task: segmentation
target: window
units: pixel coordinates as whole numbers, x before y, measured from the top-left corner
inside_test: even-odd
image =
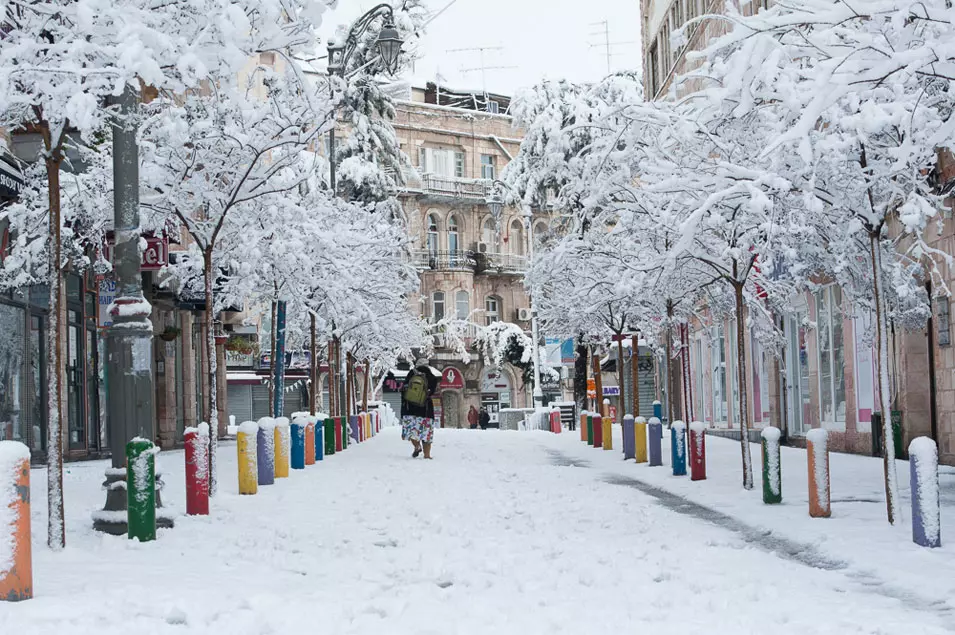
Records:
[[[844,423],[846,410],[844,362],[844,347],[842,317],[842,289],[834,285],[816,293],[817,317],[817,331],[819,370],[820,408],[821,423],[825,424]]]
[[[500,321],[500,302],[498,298],[494,296],[490,296],[486,298],[486,317],[487,325],[490,325],[496,322]]]
[[[481,241],[487,245],[488,250],[495,251],[495,248],[497,240],[497,234],[494,222],[492,218],[487,218],[483,224]]]
[[[702,339],[695,339],[692,343],[691,353],[692,357],[691,362],[691,367],[693,371],[695,386],[692,386],[695,418],[700,421],[710,421],[708,414],[704,408],[704,370],[702,365],[703,361],[703,344]]]
[[[524,249],[523,227],[520,221],[516,220],[512,222],[510,231],[509,240],[511,253],[518,256],[523,255]]]
[[[720,326],[711,328],[711,365],[712,371],[711,376],[713,384],[712,388],[714,423],[726,422],[728,418],[726,388],[727,373],[726,368],[724,327]]]
[[[436,216],[433,214],[429,214],[427,220],[427,248],[429,253],[433,255],[438,252],[438,228]]]
[[[484,179],[492,180],[496,178],[496,157],[493,155],[481,155],[481,178]]]
[[[498,102],[494,100],[489,100],[487,106],[487,112],[494,114],[498,114],[500,111],[500,106]]]
[[[741,428],[741,417],[739,399],[739,372],[736,319],[733,319],[730,324],[731,328],[730,333],[731,343],[729,347],[730,353],[730,363],[728,367],[727,385],[731,388],[728,392],[731,396],[732,402],[732,409],[734,416],[733,422],[736,426]]]
[[[536,245],[541,245],[548,231],[546,224],[541,221],[534,226],[533,235],[534,240]]]
[[[456,310],[456,315],[457,319],[462,320],[468,319],[470,312],[469,296],[467,291],[460,290],[456,292],[455,298]]]
[[[464,177],[464,153],[448,149],[439,149],[420,147],[418,166],[420,172],[446,177]]]
[[[445,318],[445,293],[441,291],[437,291],[432,294],[432,313],[433,321],[437,322]]]
[[[448,250],[453,255],[460,250],[459,237],[459,226],[457,217],[453,215],[448,218]]]
[[[809,388],[809,369],[808,330],[805,324],[806,313],[804,308],[794,312],[788,323],[787,362],[789,371],[786,386],[790,402],[791,428],[795,433],[803,433],[811,427],[811,412]]]
[[[946,297],[941,297],[936,301],[937,325],[937,342],[940,347],[946,347],[951,345],[950,322],[950,310],[949,299]]]

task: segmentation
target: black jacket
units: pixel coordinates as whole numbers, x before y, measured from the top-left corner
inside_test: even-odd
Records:
[[[426,369],[422,368],[418,368],[410,371],[406,379],[405,387],[402,391],[401,416],[415,416],[433,419],[435,415],[433,401],[431,398],[437,390],[439,379]],[[428,390],[428,398],[423,406],[407,402],[404,397],[404,393],[411,379],[414,375],[422,375],[427,380]]]
[[[490,422],[490,414],[486,411],[481,411],[479,418],[480,427],[483,429],[487,428]]]

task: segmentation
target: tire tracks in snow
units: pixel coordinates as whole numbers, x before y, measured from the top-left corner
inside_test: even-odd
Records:
[[[741,538],[743,542],[783,559],[816,569],[840,573],[867,592],[898,601],[915,610],[930,612],[946,619],[945,627],[955,633],[955,624],[950,624],[950,618],[955,614],[955,610],[946,600],[933,600],[889,584],[871,572],[854,568],[846,561],[831,558],[821,553],[812,545],[774,534],[771,530],[757,528],[731,516],[636,478],[615,474],[603,474],[600,478],[604,483],[633,488],[652,498],[665,509],[709,523],[729,531]],[[550,463],[554,466],[592,468],[591,463],[585,459],[578,459],[551,448],[546,448]]]

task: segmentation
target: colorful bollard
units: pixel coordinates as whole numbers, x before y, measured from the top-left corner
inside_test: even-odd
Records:
[[[317,448],[315,436],[316,432],[315,417],[309,417],[305,427],[305,462],[306,466],[315,464],[316,460],[316,452]]]
[[[826,430],[821,428],[816,428],[809,431],[806,436],[807,442],[809,493],[809,506],[810,516],[814,518],[827,518],[831,516],[830,480],[828,446],[828,434]]]
[[[356,444],[361,442],[360,435],[359,416],[353,415],[348,418],[348,422],[351,440],[352,439]]]
[[[335,454],[337,446],[335,428],[335,421],[331,418],[326,418],[324,422],[323,432],[325,456],[330,456]]]
[[[587,417],[586,426],[586,441],[587,445],[592,446],[594,443],[594,416],[592,413],[588,413]]]
[[[580,414],[579,421],[579,425],[580,441],[587,443],[587,431],[588,427],[587,422],[589,414],[585,411]]]
[[[0,601],[16,602],[31,599],[33,595],[30,501],[30,451],[27,446],[19,442],[4,439],[0,444],[0,505],[6,508],[6,523],[0,526],[0,543],[5,543],[4,547],[7,552],[6,561],[0,561]]]
[[[609,416],[602,418],[602,444],[604,450],[613,450],[612,443],[613,435],[612,430],[613,420]]]
[[[647,420],[641,416],[637,416],[634,422],[634,430],[635,458],[636,463],[644,463],[648,462],[648,443]]]
[[[305,426],[303,421],[298,420],[290,424],[290,440],[291,444],[290,465],[292,470],[301,470],[305,468]]]
[[[763,429],[761,433],[763,500],[764,504],[777,504],[782,502],[781,483],[781,461],[780,440],[781,434],[778,428],[771,426]]]
[[[662,423],[658,417],[653,417],[649,420],[648,429],[648,444],[649,464],[651,467],[658,466],[662,466]]]
[[[593,419],[593,448],[601,448],[603,445],[603,441],[604,417],[596,414]]]
[[[913,541],[920,546],[934,548],[941,547],[939,488],[938,475],[938,451],[935,441],[927,437],[917,437],[911,441],[909,448],[910,467]]]
[[[653,417],[662,420],[663,417],[662,404],[660,401],[657,400],[652,403],[653,409]]]
[[[624,460],[635,458],[635,438],[634,419],[633,415],[628,414],[623,418],[622,433],[622,440]]]
[[[207,423],[202,423],[197,427],[186,428],[184,432],[185,458],[186,511],[187,515],[209,515],[209,460],[208,456],[210,440],[209,435],[209,427]]]
[[[342,449],[347,450],[350,444],[349,435],[349,418],[345,416],[341,417],[342,439]]]
[[[290,465],[290,448],[291,444],[290,423],[288,418],[280,417],[275,420],[274,446],[275,466],[275,478],[288,478]]]
[[[238,475],[239,495],[253,495],[257,493],[258,480],[257,441],[260,425],[252,421],[248,421],[239,426],[237,437]]]
[[[272,485],[275,481],[275,420],[269,417],[261,418],[257,426],[256,460],[257,482],[258,486]]]
[[[706,434],[706,425],[702,422],[697,421],[690,424],[689,450],[691,481],[706,480],[705,440]]]
[[[135,438],[126,444],[127,480],[127,510],[128,538],[146,542],[156,540],[155,468],[155,456],[159,449],[150,441],[142,438]]]
[[[686,426],[684,422],[678,420],[673,422],[670,429],[671,435],[671,458],[672,472],[674,476],[685,476],[687,472],[686,467],[687,454],[686,449]]]
[[[325,452],[325,438],[324,431],[325,427],[324,420],[318,417],[315,417],[314,434],[314,450],[316,462],[323,461]]]
[[[335,452],[339,452],[343,451],[344,445],[342,421],[342,417],[333,417],[334,427],[334,444]]]

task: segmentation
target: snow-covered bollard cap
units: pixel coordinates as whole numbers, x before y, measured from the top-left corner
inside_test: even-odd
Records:
[[[258,423],[258,427],[263,430],[273,430],[276,424],[274,419],[270,417],[262,417]]]
[[[641,416],[637,416],[635,419],[635,423],[645,424],[647,423],[647,419],[645,417]]]
[[[828,431],[823,428],[813,428],[807,432],[806,437],[807,441],[811,442],[817,446],[827,443],[828,437]]]
[[[696,433],[704,433],[707,427],[704,422],[696,421],[692,421],[689,426],[690,431]]]
[[[656,417],[651,417],[648,423],[651,425],[661,425],[662,423],[660,419]]]
[[[288,427],[290,424],[290,420],[286,417],[279,417],[274,420],[275,424],[275,427],[282,428]]]
[[[761,438],[770,443],[778,443],[780,439],[781,435],[781,431],[777,428],[773,426],[768,426],[761,431]]]
[[[662,405],[662,402],[658,400],[654,400],[653,403],[653,405]]]
[[[627,414],[624,416],[624,420],[626,421],[630,421],[634,420],[634,416],[631,414]]]
[[[607,405],[607,404],[611,403],[610,402],[609,398],[604,398],[603,400],[603,404]]]
[[[671,424],[671,428],[685,433],[686,428],[686,424],[680,420],[676,420]]]
[[[256,435],[260,424],[258,424],[254,421],[247,421],[238,426],[238,433],[241,434],[252,435]]]

